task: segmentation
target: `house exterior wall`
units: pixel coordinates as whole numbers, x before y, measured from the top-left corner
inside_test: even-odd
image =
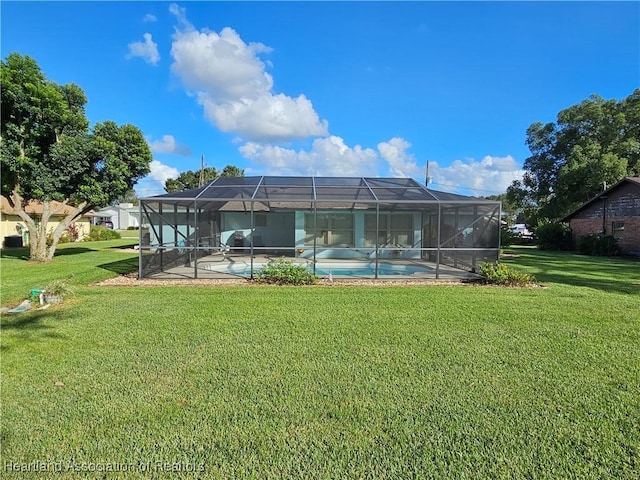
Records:
[[[114,217],[111,218],[114,223],[114,228],[125,230],[130,227],[139,227],[139,208],[135,206],[131,203],[122,203],[117,206],[117,210],[115,220],[117,221],[114,221]],[[115,226],[117,223],[117,227]]]
[[[606,219],[606,234],[614,236],[618,243],[621,252],[626,254],[635,253],[640,253],[640,217],[631,218],[627,217],[613,217]],[[589,219],[573,219],[569,222],[571,227],[574,239],[577,242],[581,238],[588,235],[601,233],[603,230],[603,223],[602,218],[593,218]],[[624,222],[624,230],[619,230],[613,231],[612,227],[614,222]]]
[[[293,245],[294,239],[294,224],[295,226],[294,212],[290,212],[282,213],[278,212],[266,215],[264,226],[255,227],[255,235],[260,238],[260,243],[265,247],[283,247]],[[226,245],[230,246],[234,246],[234,235],[240,231],[245,239],[245,246],[250,246],[250,237],[252,233],[251,226],[251,216],[249,212],[223,212],[222,217],[221,242]]]
[[[137,207],[128,208],[123,210],[122,215],[123,219],[121,223],[123,226],[120,228],[125,229],[130,227],[139,228],[139,212]]]
[[[288,248],[300,248],[305,249],[304,256],[314,255],[306,238],[307,234],[305,222],[305,216],[311,212],[305,210],[292,212],[273,212],[266,215],[265,224],[254,228],[254,236],[259,239],[259,247],[283,249],[283,253]],[[353,218],[354,226],[353,241],[348,244],[333,246],[319,246],[316,253],[318,258],[362,258],[365,254],[352,248],[363,248],[368,255],[372,252],[372,246],[366,247],[365,232],[364,212],[353,212]],[[230,247],[234,247],[234,235],[243,236],[245,249],[250,245],[251,227],[251,217],[250,212],[223,212],[222,216],[221,243]],[[422,232],[421,223],[421,214],[417,212],[411,212],[413,219],[413,244],[420,244]],[[402,253],[402,258],[420,258],[420,250],[413,251],[407,250]],[[398,258],[397,254],[387,249],[379,255],[385,257]],[[404,249],[413,245],[403,245]],[[323,210],[319,213],[331,213]]]
[[[4,246],[5,237],[9,236],[13,236],[20,235],[23,237],[23,243],[26,245],[28,242],[28,235],[25,230],[18,228],[19,224],[25,225],[21,218],[15,215],[8,215],[0,211],[0,239],[2,242],[2,246]]]
[[[640,185],[630,182],[621,184],[618,188],[609,192],[606,198],[597,199],[577,213],[570,219],[569,224],[573,233],[574,241],[578,241],[582,237],[592,234],[602,233],[614,236],[617,240],[622,253],[635,253],[640,252]],[[624,223],[624,229],[614,229],[616,223]]]
[[[10,236],[21,235],[23,239],[23,245],[26,246],[29,244],[29,233],[24,222],[19,216],[15,215],[7,214],[0,212],[0,238],[4,244],[5,237]],[[78,240],[82,240],[90,231],[90,222],[88,217],[83,217],[80,219],[75,221],[76,227],[78,228],[79,236]],[[48,223],[48,231],[52,231],[56,229],[63,217],[56,216],[52,216]],[[21,224],[24,228],[19,228]]]

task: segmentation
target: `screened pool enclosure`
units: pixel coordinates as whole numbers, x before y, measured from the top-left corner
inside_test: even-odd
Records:
[[[499,256],[500,202],[435,191],[409,178],[299,177],[255,177],[221,177],[201,188],[141,199],[140,262],[139,277],[144,278],[211,278],[254,277],[270,259],[286,257],[293,262],[305,264],[320,277],[401,278],[441,278],[471,274],[484,262],[495,262]]]

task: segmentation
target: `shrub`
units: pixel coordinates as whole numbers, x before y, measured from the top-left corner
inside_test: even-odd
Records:
[[[272,259],[257,273],[257,280],[262,283],[285,285],[304,285],[315,284],[319,278],[309,270],[306,265],[300,264],[295,264],[291,261],[283,258]]]
[[[578,250],[581,254],[597,256],[613,256],[618,254],[619,250],[617,241],[612,235],[604,235],[593,234],[581,237],[578,243]]]
[[[92,226],[89,235],[84,238],[84,241],[99,241],[116,239],[120,239],[121,237],[120,233],[112,229],[100,226]]]
[[[68,227],[66,232],[68,236],[70,242],[77,242],[80,237],[82,228],[78,226],[75,222],[72,222]]]
[[[66,233],[66,232],[61,235],[61,236],[58,243],[61,244],[69,243],[73,241],[69,234]],[[47,238],[47,242],[49,242],[49,238]]]
[[[516,233],[512,232],[507,225],[501,225],[500,230],[500,243],[501,247],[507,247],[514,244],[518,243],[519,237]]]
[[[535,232],[539,248],[545,250],[572,250],[572,235],[570,227],[565,224],[557,222],[552,222],[546,219],[542,219],[535,230]]]
[[[68,233],[69,232],[64,231],[61,235],[58,240],[59,245],[60,244],[64,244],[69,243],[72,241]],[[49,247],[53,245],[53,229],[51,228],[46,237],[46,245]]]
[[[531,275],[520,272],[503,263],[495,262],[493,263],[484,263],[480,268],[480,273],[484,278],[484,283],[497,285],[510,286],[525,286],[533,284],[535,282],[535,278]]]

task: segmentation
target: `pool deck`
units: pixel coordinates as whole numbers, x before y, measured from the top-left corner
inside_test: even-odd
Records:
[[[197,262],[199,268],[195,269],[193,263],[184,266],[172,267],[145,277],[151,279],[230,279],[237,279],[250,278],[250,275],[232,271],[250,269],[252,264],[251,256],[243,254],[217,254],[200,258]],[[430,281],[439,280],[449,282],[456,281],[460,282],[478,280],[480,276],[465,270],[441,264],[437,272],[435,262],[418,259],[380,259],[379,264],[414,267],[424,271],[406,274],[380,275],[376,279],[374,274],[368,275],[341,274],[332,272],[331,279],[394,281],[419,280]],[[365,266],[373,264],[376,260],[350,259],[317,259],[316,268],[323,271],[330,265],[332,269],[349,268],[357,268],[358,264]],[[282,256],[262,255],[253,255],[253,262],[254,274],[271,260]],[[312,260],[304,258],[296,258],[288,257],[292,262],[312,266]],[[318,275],[326,279],[329,275]]]

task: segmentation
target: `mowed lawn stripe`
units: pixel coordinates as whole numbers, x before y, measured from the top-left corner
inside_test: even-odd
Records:
[[[206,476],[236,478],[442,478],[635,478],[640,455],[640,366],[640,299],[631,292],[549,282],[544,288],[516,289],[472,286],[316,287],[96,287],[78,284],[73,299],[43,312],[2,318],[2,459],[14,462],[45,460],[101,463],[190,462],[204,468]],[[140,472],[121,474],[135,478]]]

